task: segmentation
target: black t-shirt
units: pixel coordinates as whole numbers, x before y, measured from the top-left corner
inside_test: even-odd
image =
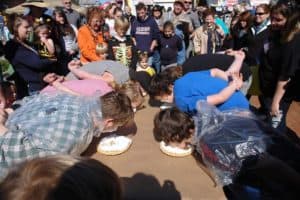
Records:
[[[261,63],[259,67],[260,87],[262,92],[264,96],[272,98],[275,92],[276,86],[278,79],[281,67],[282,51],[282,45],[280,41],[281,37],[281,35],[277,32],[272,32],[269,37],[268,42],[264,45],[263,49],[263,53],[261,59]]]
[[[291,81],[287,84],[286,92],[284,96],[284,98],[289,100],[291,99],[299,101],[300,99],[300,89],[299,91],[300,85],[300,35],[298,32],[298,34],[294,36],[293,40],[283,45],[282,60],[280,75],[279,76],[279,80],[284,81],[289,79],[290,77]]]
[[[183,68],[183,75],[189,72],[191,72],[205,70],[216,68],[226,71],[230,66],[234,60],[234,57],[232,56],[227,55],[223,54],[201,54],[203,55],[199,55],[191,57],[185,61],[182,68]],[[248,66],[244,62],[241,68],[241,73],[243,74],[243,78],[244,80],[248,80],[248,79],[251,74],[251,72]]]

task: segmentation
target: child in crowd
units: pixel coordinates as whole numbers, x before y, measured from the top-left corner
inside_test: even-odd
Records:
[[[106,60],[108,55],[108,45],[105,43],[98,43],[96,46],[96,53],[101,59],[102,60]]]
[[[55,54],[55,48],[53,40],[50,38],[51,30],[49,26],[45,24],[41,24],[43,25],[39,25],[35,28],[35,32],[36,38],[38,38],[35,45],[38,52],[41,57],[41,58],[56,59]]]
[[[168,21],[164,23],[163,28],[163,33],[160,38],[159,43],[159,47],[161,62],[161,69],[162,71],[171,66],[177,66],[177,57],[178,51],[181,51],[183,47],[181,38],[176,35],[175,35],[173,22],[169,21]]]
[[[126,33],[129,27],[129,23],[127,18],[122,16],[120,17],[115,19],[115,23],[114,26],[116,33],[109,42],[108,54],[108,58],[111,60],[115,60],[130,68],[134,69],[136,65],[136,61],[137,57],[136,53],[136,49],[132,39],[130,36],[126,36]]]
[[[144,71],[148,73],[151,77],[155,75],[155,71],[148,63],[148,53],[146,52],[139,52],[138,59],[138,61],[136,69],[137,72]]]
[[[5,200],[13,199],[32,200],[61,199],[73,199],[82,200],[86,199],[93,200],[104,199],[121,200],[122,190],[120,180],[116,173],[110,168],[98,161],[90,158],[78,157],[73,157],[65,155],[58,155],[56,156],[49,156],[42,158],[37,158],[30,161],[24,162],[11,169],[9,173],[0,185],[0,199]],[[82,187],[83,183],[86,187]]]

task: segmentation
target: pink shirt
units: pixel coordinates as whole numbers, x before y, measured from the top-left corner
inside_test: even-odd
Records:
[[[86,79],[84,80],[72,80],[63,82],[62,84],[67,87],[67,88],[84,96],[90,96],[94,94],[100,94],[101,96],[111,91],[112,91],[112,89],[105,81],[99,80]],[[49,85],[42,90],[41,93],[54,93],[59,91],[54,87]]]

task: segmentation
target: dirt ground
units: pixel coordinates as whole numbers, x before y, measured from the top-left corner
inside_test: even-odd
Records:
[[[135,117],[136,127],[131,128],[130,133],[137,132],[133,139],[133,143],[129,150],[123,154],[116,156],[106,156],[96,152],[96,146],[100,140],[94,140],[85,154],[86,156],[90,156],[104,163],[113,169],[121,178],[124,185],[125,198],[129,200],[141,199],[145,200],[150,199],[165,200],[220,200],[225,198],[221,187],[216,186],[214,182],[195,160],[191,155],[183,158],[176,158],[165,155],[159,150],[159,145],[154,139],[152,131],[153,127],[153,118],[155,114],[159,109],[146,105],[146,108],[138,112]],[[288,124],[291,133],[300,135],[300,103],[293,103],[287,118]],[[59,5],[59,0],[46,0],[46,2],[55,5]],[[257,99],[254,98],[250,101],[257,106]],[[4,1],[7,2],[14,2],[16,5],[24,1]]]
[[[165,155],[159,150],[159,145],[154,139],[152,131],[153,127],[153,118],[155,114],[160,109],[148,106],[144,110],[138,111],[135,117],[136,125],[128,132],[137,132],[133,139],[133,144],[127,152],[117,156],[107,156],[97,153],[95,148],[100,140],[95,140],[88,150],[85,155],[90,156],[106,164],[116,171],[123,181],[125,188],[125,195],[126,199],[146,199],[199,200],[217,200],[226,199],[222,191],[222,187],[216,186],[214,182],[195,160],[192,155],[182,158],[176,158]],[[295,132],[300,133],[300,127],[299,122],[300,114],[300,107],[299,103],[294,103],[291,108],[288,117],[288,126]],[[255,98],[251,100],[253,104],[258,104]]]

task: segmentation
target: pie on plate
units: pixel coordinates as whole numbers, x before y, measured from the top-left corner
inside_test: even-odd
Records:
[[[107,155],[118,155],[123,153],[128,150],[132,143],[132,139],[129,138],[124,136],[119,136],[114,135],[110,136],[102,138],[97,147],[97,152]]]
[[[192,146],[187,149],[182,149],[177,147],[173,147],[168,145],[166,145],[164,141],[161,141],[160,144],[160,150],[164,153],[170,156],[177,157],[184,157],[192,154],[193,150]]]

